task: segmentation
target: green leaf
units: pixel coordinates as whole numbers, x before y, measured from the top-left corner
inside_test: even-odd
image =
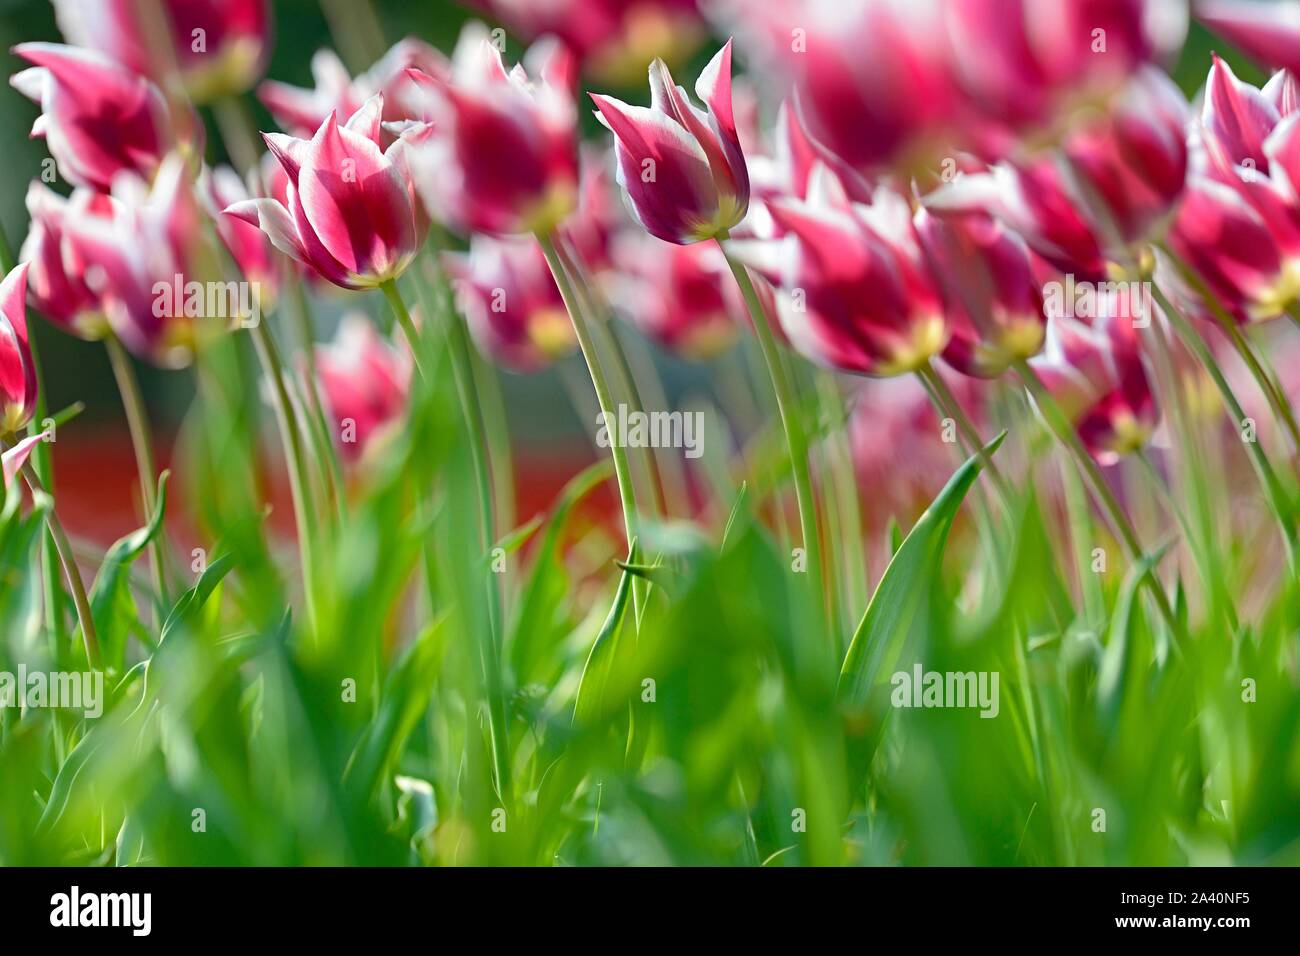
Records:
[[[130,594],[129,581],[129,567],[161,530],[166,506],[166,489],[169,472],[165,471],[159,476],[156,508],[145,526],[117,540],[106,553],[91,589],[89,600],[105,666],[120,671],[124,665],[126,642],[131,629],[140,626],[138,611]]]
[[[854,705],[863,703],[883,670],[897,659],[909,637],[923,630],[929,615],[930,601],[937,586],[943,551],[954,518],[965,496],[981,469],[981,455],[974,455],[962,465],[916,523],[894,555],[883,576],[854,635],[841,669],[840,697]],[[1005,437],[1004,431],[985,447],[984,454],[992,455]]]
[[[624,567],[610,610],[592,645],[581,675],[575,701],[574,723],[582,723],[602,712],[601,702],[610,669],[615,657],[617,638],[620,632],[631,589],[634,573],[630,567]],[[635,540],[631,548],[633,558],[638,554]]]

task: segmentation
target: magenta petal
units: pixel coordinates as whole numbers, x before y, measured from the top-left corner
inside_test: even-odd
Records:
[[[1217,139],[1235,163],[1240,165],[1249,158],[1260,170],[1266,169],[1267,162],[1263,152],[1263,142],[1279,118],[1277,111],[1257,89],[1238,80],[1227,65],[1215,55],[1207,86],[1203,117],[1204,125]]]
[[[3,462],[3,473],[4,487],[8,488],[27,460],[36,445],[48,437],[49,432],[44,432],[38,435],[30,436],[17,443],[11,448],[3,453],[0,458]]]
[[[1300,69],[1300,3],[1290,0],[1262,2],[1258,0],[1201,0],[1195,6],[1196,16],[1209,28],[1227,39],[1257,60],[1271,67]]]

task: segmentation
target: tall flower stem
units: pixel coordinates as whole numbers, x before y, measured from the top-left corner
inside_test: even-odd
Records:
[[[637,509],[630,466],[623,435],[618,433],[618,416],[599,356],[592,331],[582,310],[572,284],[558,254],[551,235],[538,234],[538,240],[570,316],[611,439],[610,446],[623,514],[626,538],[629,550],[637,536]]]
[[[442,291],[444,283],[440,281],[439,310],[444,317],[453,374],[463,417],[470,434],[470,453],[479,507],[479,542],[484,568],[494,540],[494,513],[491,479],[486,456],[487,442],[484,426],[474,395],[472,359],[464,327],[450,311]],[[488,628],[487,640],[479,642],[480,665],[484,673],[488,711],[489,734],[499,797],[508,802],[511,785],[511,773],[508,726],[501,669],[502,615],[496,577],[489,569],[486,573]],[[381,285],[381,289],[408,341],[420,376],[424,378],[424,343],[394,281],[389,279]]]
[[[1233,419],[1234,429],[1241,429],[1247,418],[1245,412],[1204,339],[1186,318],[1176,309],[1158,286],[1153,286],[1153,296],[1183,342],[1204,368],[1216,386]],[[1270,508],[1279,526],[1292,574],[1297,573],[1297,561],[1294,522],[1288,497],[1259,442],[1254,440],[1244,442],[1265,492]]]
[[[66,533],[52,505],[46,513],[46,522],[68,583],[82,632],[83,642],[89,665],[96,670],[102,670],[102,658],[86,589],[75,559],[74,551]],[[33,495],[46,493],[32,466],[29,462],[23,466],[22,473]]]
[[[278,422],[293,501],[308,623],[314,633],[317,625],[315,574],[315,520],[309,499],[310,491],[302,446],[302,438],[295,411],[286,387],[283,367],[277,347],[264,322],[259,321],[250,330],[263,372],[272,388],[272,398]]]
[[[587,279],[576,258],[566,249],[563,240],[555,244],[562,265],[569,273],[586,315],[594,316],[593,329],[602,339],[613,362],[615,374],[633,412],[644,412],[644,405],[640,391],[626,354],[611,323],[611,309]],[[656,512],[661,516],[668,515],[663,482],[654,450],[647,446],[640,448],[644,476],[651,493]]]
[[[1072,455],[1132,561],[1145,561],[1146,554],[1130,521],[1092,456],[1088,452],[1052,396],[1036,373],[1024,360],[1018,360],[1014,366],[1022,382],[1033,398],[1044,419],[1059,441]],[[1144,578],[1148,584],[1158,610],[1172,634],[1181,639],[1182,630],[1176,619],[1166,594],[1153,567],[1149,568]]]
[[[827,597],[823,583],[822,550],[809,464],[807,436],[799,416],[792,388],[767,316],[746,268],[730,256],[719,238],[718,243],[746,303],[773,389],[786,439],[794,481],[804,547],[818,605],[826,613],[825,605]]]
[[[306,405],[305,412],[309,418],[305,430],[308,434],[320,464],[321,482],[341,521],[347,516],[346,485],[337,448],[332,438],[320,393],[320,385],[315,354],[315,337],[310,311],[300,278],[292,275],[287,282],[293,302],[291,311],[302,351],[305,368],[304,398]]]
[[[147,413],[132,362],[124,347],[115,336],[109,335],[104,341],[122,401],[136,461],[141,498],[146,521],[154,513],[157,475]],[[165,533],[161,531],[150,545],[150,556],[153,579],[158,601],[164,608],[169,602],[167,587]]]

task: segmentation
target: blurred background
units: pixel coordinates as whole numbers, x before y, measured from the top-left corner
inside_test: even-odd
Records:
[[[53,412],[82,400],[86,411],[59,433],[55,459],[61,508],[72,533],[104,544],[138,524],[133,498],[134,464],[111,371],[102,344],[79,341],[38,320],[32,324],[44,368],[49,407]],[[365,70],[398,39],[413,34],[450,53],[464,20],[479,16],[497,25],[490,15],[450,0],[429,0],[416,4],[401,0],[274,0],[274,45],[266,78],[311,87],[310,57],[322,47],[334,47],[354,75]],[[595,456],[591,444],[596,429],[575,412],[574,392],[589,391],[580,357],[575,354],[549,370],[529,375],[500,371],[514,446],[521,517],[545,507],[561,484]],[[23,194],[47,155],[43,141],[27,137],[37,108],[6,84],[0,91],[0,151],[9,174],[0,195],[0,220],[11,245],[17,250],[28,230]],[[737,358],[725,355],[704,364],[682,361],[628,328],[625,341],[656,364],[671,408],[693,407],[718,393],[718,367]],[[160,464],[170,464],[170,444],[193,397],[190,371],[164,371],[141,363],[138,369],[158,439]],[[0,0],[0,40],[8,76],[23,65],[7,51],[19,41],[61,40],[50,0]],[[682,37],[647,28],[634,37],[638,66],[630,63],[600,81],[599,88],[635,103],[646,103],[645,64],[663,43],[675,43],[680,54]],[[313,305],[320,339],[328,339],[342,314],[360,309],[380,316],[385,309],[380,295],[315,291]],[[1204,80],[1204,65],[1214,44],[1208,33],[1194,24],[1175,74],[1184,91],[1193,97]],[[693,77],[717,48],[717,40],[702,33],[693,53],[680,65],[682,77]],[[208,163],[227,162],[211,113],[205,109]],[[1230,50],[1219,49],[1244,80],[1262,81],[1259,70]],[[278,128],[251,91],[244,98],[264,131]],[[583,108],[585,134],[606,147],[606,135]],[[508,60],[513,61],[523,48],[519,37],[508,32]],[[173,533],[183,532],[183,517],[172,510]],[[361,15],[366,1],[374,15]]]

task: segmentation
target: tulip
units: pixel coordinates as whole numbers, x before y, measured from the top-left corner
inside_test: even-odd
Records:
[[[549,233],[573,211],[577,201],[578,163],[576,112],[572,95],[573,61],[554,44],[535,44],[526,58],[536,69],[526,72],[520,65],[508,72],[482,24],[470,23],[462,33],[453,55],[450,81],[416,70],[408,71],[423,94],[433,133],[412,158],[420,193],[434,216],[462,230],[496,234]]]
[[[1259,321],[1279,316],[1300,290],[1300,260],[1283,260],[1266,221],[1239,192],[1217,180],[1202,176],[1192,178],[1177,217],[1169,232],[1169,247],[1200,274],[1219,301],[1239,321]]]
[[[518,371],[533,372],[572,352],[577,343],[562,297],[536,240],[522,237],[498,238],[474,236],[468,256],[446,256],[448,270],[457,281],[459,300],[471,333],[482,354],[505,367]]]
[[[696,83],[696,92],[707,108],[707,116],[696,109],[674,83],[666,65],[657,59],[650,67],[651,108],[634,107],[608,96],[592,94],[600,121],[615,134],[620,183],[640,224],[652,235],[669,242],[686,243],[725,236],[744,218],[749,202],[749,177],[733,116],[731,88],[731,45],[730,40],[711,61]]]
[[[11,270],[0,283],[0,403],[0,434],[9,435],[15,432],[30,420],[34,411],[37,397],[37,380],[32,356],[29,346],[26,312],[26,286],[28,267],[24,262]]]
[[[880,188],[871,207],[851,202],[839,181],[822,166],[814,174],[807,199],[771,202],[769,211],[785,238],[748,252],[746,258],[780,286],[780,321],[790,341],[800,352],[835,369],[876,377],[887,377],[921,369],[946,346],[950,332],[944,317],[943,306],[924,259],[906,199],[896,193]]]
[[[976,213],[942,219],[922,210],[916,217],[917,229],[934,275],[942,278],[944,305],[952,336],[942,355],[946,362],[961,373],[983,378],[997,378],[1015,361],[1028,359],[1042,349],[1045,319],[1041,286],[1033,274],[1029,252],[1023,241],[990,216]]]
[[[705,36],[696,0],[549,0],[543,4],[516,0],[478,0],[473,5],[480,7],[509,28],[512,33],[531,41],[544,36],[556,36],[582,61],[584,68],[590,75],[603,81],[622,84],[633,81],[645,62],[655,57],[680,61],[693,53]]]
[[[339,447],[344,458],[351,462],[360,461],[370,449],[378,446],[397,426],[406,407],[409,395],[411,365],[408,357],[381,338],[370,323],[363,316],[353,315],[344,318],[332,343],[315,347],[316,365],[324,401],[332,418],[338,425]]]
[[[261,311],[272,309],[279,285],[278,261],[272,245],[265,233],[255,226],[243,220],[222,214],[224,210],[237,203],[247,201],[250,197],[249,189],[232,168],[223,166],[213,170],[206,170],[199,184],[205,208],[215,223],[219,237],[246,280],[253,285]]]
[[[337,285],[349,289],[375,288],[397,278],[412,261],[428,226],[417,201],[406,158],[408,140],[403,136],[381,151],[382,96],[376,94],[342,126],[331,112],[309,141],[282,134],[264,134],[264,139],[288,176],[287,203],[264,197],[243,200],[226,207],[225,213],[261,229],[275,247]]]
[[[35,66],[11,76],[11,85],[41,106],[42,112],[32,129],[32,135],[44,137],[63,177],[74,184],[108,192],[116,175],[125,170],[149,180],[174,142],[166,103],[157,86],[96,51],[48,43],[23,43],[12,51]]]
[[[1198,0],[1193,7],[1196,17],[1210,29],[1224,37],[1258,61],[1272,67],[1300,71],[1300,2],[1292,0]]]
[[[155,10],[137,0],[54,0],[56,19],[65,39],[78,46],[98,50],[132,71],[166,83],[166,72],[174,62],[189,96],[199,103],[244,91],[264,72],[270,52],[271,14],[267,0],[163,0]],[[159,16],[168,29],[170,44],[162,51],[153,47],[151,32]]]
[[[207,295],[201,309],[189,306],[191,284],[210,277],[203,264],[211,252],[203,245],[202,211],[189,183],[185,161],[176,153],[165,158],[151,187],[135,177],[121,176],[114,185],[112,215],[64,219],[64,261],[71,274],[84,276],[88,288],[98,298],[113,334],[136,355],[166,368],[187,365],[207,331],[198,320],[207,317]],[[234,314],[219,316],[224,319],[243,318]]]
[[[19,259],[30,264],[27,280],[29,300],[44,317],[57,326],[84,339],[93,340],[101,338],[110,330],[98,297],[88,286],[84,274],[67,266],[64,248],[65,224],[93,217],[111,219],[114,214],[114,202],[108,195],[78,189],[70,199],[62,197],[38,181],[32,181],[27,192],[26,205],[32,226],[20,250]]]
[[[724,352],[735,342],[738,330],[748,323],[745,305],[720,249],[713,243],[674,245],[640,234],[629,234],[618,247],[616,257],[622,267],[614,304],[645,335],[687,359],[703,360]],[[770,289],[765,283],[759,289]]]
[[[1061,409],[1072,422],[1087,451],[1102,465],[1113,465],[1122,456],[1139,450],[1150,440],[1160,417],[1142,361],[1138,333],[1131,322],[1104,316],[1092,327],[1074,319],[1054,315],[1049,326],[1045,353],[1030,364]]]
[[[353,79],[335,52],[328,49],[319,50],[312,58],[311,70],[315,85],[311,90],[269,80],[259,85],[257,96],[280,125],[293,136],[309,139],[332,111],[339,116],[350,116],[375,94],[383,94],[385,123],[420,119],[419,110],[411,96],[408,69],[414,68],[432,76],[446,78],[450,68],[443,53],[423,41],[409,37],[398,42],[365,73]]]

